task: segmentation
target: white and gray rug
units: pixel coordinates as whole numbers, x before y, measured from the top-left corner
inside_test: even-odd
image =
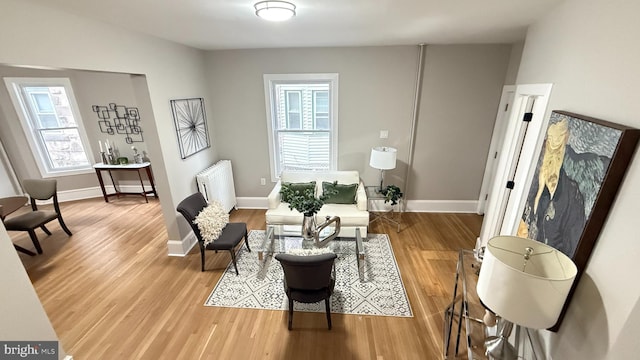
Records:
[[[355,242],[351,239],[339,239],[336,248],[338,257],[335,262],[336,284],[331,300],[331,311],[335,313],[388,316],[413,317],[412,312],[389,239],[386,234],[370,234],[364,242],[366,256],[364,282],[360,281],[355,254],[351,247],[355,247]],[[281,310],[287,310],[288,306],[283,287],[283,271],[278,261],[269,256],[262,262],[258,260],[257,251],[265,236],[265,231],[251,230],[248,237],[252,252],[247,252],[245,247],[238,253],[237,262],[240,275],[236,275],[231,262],[204,305],[210,306]],[[295,302],[295,311],[324,312],[324,302],[307,304]]]

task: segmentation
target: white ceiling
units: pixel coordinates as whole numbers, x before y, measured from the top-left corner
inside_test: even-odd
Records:
[[[546,13],[563,0],[290,0],[297,5],[297,16],[288,22],[280,23],[267,22],[255,16],[253,4],[259,0],[27,0],[49,7],[110,23],[201,49],[233,49],[290,47],[355,46],[405,45],[422,43],[429,44],[510,43],[524,39],[527,26]]]

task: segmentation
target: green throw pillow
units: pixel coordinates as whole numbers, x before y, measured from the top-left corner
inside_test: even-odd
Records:
[[[282,188],[283,188],[287,187],[291,189],[293,194],[294,193],[299,192],[299,194],[304,194],[305,190],[310,189],[315,192],[316,183],[317,182],[313,181],[312,182],[304,183],[284,183],[282,184]],[[282,199],[280,200],[289,204],[290,200],[286,195],[285,193],[284,195],[281,188]]]
[[[356,195],[358,184],[335,184],[331,182],[322,182],[323,194],[327,194],[327,190],[333,190],[337,193],[329,195],[324,202],[330,204],[356,204]]]

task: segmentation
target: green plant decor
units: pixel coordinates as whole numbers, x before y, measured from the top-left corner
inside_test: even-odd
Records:
[[[294,209],[306,216],[312,216],[318,212],[324,204],[324,201],[331,195],[338,193],[334,190],[325,191],[322,196],[316,198],[314,189],[307,189],[303,191],[295,190],[288,184],[283,184],[280,191],[281,197],[289,199],[289,208]]]
[[[397,204],[399,199],[403,197],[403,193],[401,192],[400,188],[394,185],[388,185],[380,191],[380,195],[381,193],[383,195],[385,199],[385,203],[387,203],[391,200],[391,205],[395,205]]]

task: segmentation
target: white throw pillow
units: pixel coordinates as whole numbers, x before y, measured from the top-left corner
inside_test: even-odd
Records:
[[[209,205],[202,210],[196,217],[193,223],[197,225],[206,246],[211,243],[212,243],[218,238],[229,221],[229,214],[225,211],[220,203],[216,201],[212,201]]]

